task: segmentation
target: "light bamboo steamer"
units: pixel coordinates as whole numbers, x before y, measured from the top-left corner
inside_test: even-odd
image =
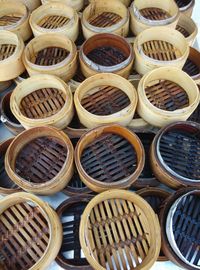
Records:
[[[60,78],[50,75],[36,75],[24,80],[18,85],[13,92],[11,96],[11,109],[13,113],[20,123],[27,129],[40,126],[53,126],[61,130],[65,128],[70,123],[72,119],[74,114],[73,99],[72,94],[68,85],[63,82]]]
[[[131,20],[130,27],[133,34],[137,36],[138,34],[147,29],[151,27],[164,26],[170,27],[175,29],[176,26],[179,18],[180,14],[178,7],[174,1],[175,0],[168,0],[164,1],[156,0],[144,0],[146,1],[134,0],[130,8],[130,16]]]
[[[41,5],[41,1],[39,0],[17,0],[18,1],[17,2],[21,2],[25,4],[31,12],[37,8]],[[14,1],[16,2],[16,0],[15,0]],[[6,1],[8,0],[4,0]]]
[[[189,117],[194,111],[197,107],[200,99],[199,90],[195,82],[186,73],[179,69],[175,67],[163,67],[152,71],[146,74],[140,81],[138,88],[138,94],[139,100],[137,110],[138,114],[147,122],[154,126],[161,127],[165,126],[168,124],[178,121],[186,121]]]
[[[75,92],[74,99],[75,106],[80,122],[86,127],[91,128],[99,126],[103,124],[115,123],[120,124],[125,126],[129,124],[133,118],[136,108],[138,99],[136,91],[133,85],[127,80],[116,74],[102,73],[93,76],[87,79],[82,83],[80,85]],[[125,105],[121,106],[116,99],[117,95],[118,99]]]
[[[25,68],[22,61],[22,55],[24,48],[24,44],[22,38],[13,33],[9,31],[0,30],[0,81],[1,82],[7,81],[15,78],[21,74],[25,69]],[[1,52],[6,51],[8,52],[6,53],[1,53]]]
[[[44,4],[52,2],[59,2],[71,7],[77,11],[80,11],[84,6],[84,0],[41,0],[42,4]]]
[[[103,0],[101,1],[95,1],[90,4],[83,12],[81,22],[82,24],[83,34],[86,40],[87,39],[92,36],[99,33],[114,33],[125,37],[128,35],[129,27],[129,13],[125,5],[120,2],[121,1],[115,0],[106,1],[108,0]],[[107,22],[107,26],[103,26],[105,25],[104,17],[102,21],[102,13],[110,13],[110,15],[108,15],[114,17],[114,22],[109,21]],[[93,21],[95,18],[96,22],[94,24]],[[98,17],[97,19],[96,21],[96,17]]]
[[[67,6],[63,3],[55,2],[50,2],[48,3],[43,5],[38,8],[31,14],[30,19],[30,25],[32,29],[34,36],[38,36],[42,34],[49,33],[58,33],[62,34],[66,36],[73,41],[77,39],[79,32],[79,20],[78,13],[72,8]]]
[[[136,38],[134,45],[135,59],[135,64],[134,68],[138,73],[143,75],[152,70],[161,67],[165,66],[170,67],[177,67],[181,69],[184,65],[186,61],[189,54],[189,46],[185,38],[181,33],[176,30],[166,27],[160,27],[150,28],[145,30],[139,34]]]
[[[23,56],[23,61],[26,68],[30,76],[37,74],[46,74],[55,75],[66,81],[70,80],[74,76],[76,72],[78,63],[77,62],[77,50],[74,42],[69,39],[65,36],[60,34],[55,33],[53,34],[44,34],[36,37],[29,42],[25,48]],[[50,53],[50,57],[48,56]]]
[[[28,9],[23,3],[18,3],[16,6],[16,3],[11,1],[7,1],[5,2],[0,2],[1,7],[0,10],[1,23],[0,24],[0,30],[7,30],[12,32],[21,36],[24,41],[27,41],[32,36],[32,32],[30,27],[29,22],[30,13]]]
[[[175,0],[175,1],[177,4],[179,8],[179,9],[181,12],[182,13],[188,16],[189,17],[193,16],[192,15],[195,4],[195,0]]]

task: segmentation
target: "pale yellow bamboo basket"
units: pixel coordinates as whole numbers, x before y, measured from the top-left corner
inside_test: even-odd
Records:
[[[36,9],[31,15],[30,18],[30,25],[32,29],[34,36],[38,36],[42,34],[49,33],[58,33],[62,34],[66,36],[74,42],[77,38],[79,34],[79,19],[78,14],[74,9],[70,7],[65,5],[64,3],[55,2],[49,3],[45,4]]]
[[[134,45],[135,57],[135,64],[134,68],[138,73],[143,75],[152,70],[163,66],[170,67],[177,67],[181,69],[184,65],[186,61],[189,54],[189,45],[186,40],[184,36],[178,31],[170,28],[161,26],[161,27],[150,28],[145,30],[139,34],[136,38]]]
[[[138,87],[138,93],[139,99],[137,111],[142,118],[153,126],[162,127],[174,122],[179,121],[186,121],[198,106],[200,99],[199,89],[196,84],[186,73],[179,69],[175,67],[163,67],[152,71],[145,75],[141,80]]]
[[[44,34],[36,37],[29,42],[25,48],[23,56],[23,61],[26,68],[30,76],[37,74],[46,74],[55,75],[66,81],[70,80],[74,76],[76,72],[78,63],[77,62],[77,50],[74,42],[69,39],[65,36],[60,34],[55,33],[53,34]]]
[[[34,127],[41,126],[53,126],[61,130],[65,128],[70,123],[72,119],[74,114],[73,99],[71,91],[68,85],[63,81],[59,78],[51,75],[36,75],[24,80],[15,89],[12,94],[10,103],[12,112],[21,124],[27,129]]]
[[[84,6],[84,0],[41,0],[42,4],[53,2],[59,2],[71,7],[77,11],[80,11]]]
[[[13,33],[9,31],[0,30],[0,82],[2,82],[10,80],[15,78],[21,74],[25,69],[25,68],[22,61],[22,55],[24,48],[24,44],[22,38]]]
[[[82,25],[83,33],[84,37],[87,39],[92,36],[99,33],[114,33],[125,37],[128,35],[129,27],[129,14],[128,10],[124,4],[117,0],[103,0],[101,1],[95,1],[90,4],[83,12],[81,21]]]
[[[18,1],[16,2],[21,2],[25,4],[31,12],[37,8],[41,5],[41,1],[39,0],[17,0]],[[13,0],[15,1],[17,1],[15,0]]]
[[[156,0],[147,0],[145,1],[135,0],[132,4],[130,8],[130,16],[131,20],[130,27],[133,34],[137,36],[138,34],[147,29],[151,27],[161,26],[165,26],[170,27],[175,29],[176,26],[179,18],[180,14],[178,7],[174,1],[175,0],[168,0],[164,1]]]

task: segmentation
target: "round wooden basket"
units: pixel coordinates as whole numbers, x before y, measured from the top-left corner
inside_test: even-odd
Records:
[[[7,81],[1,82],[0,83],[0,93],[9,88],[12,84],[12,80]]]
[[[147,202],[138,195],[128,191],[116,190],[111,190],[98,195],[91,200],[86,207],[81,218],[80,229],[80,240],[83,251],[88,261],[95,270],[116,269],[137,269],[149,270],[155,262],[159,255],[161,242],[160,229],[159,222],[157,217]]]
[[[29,42],[25,48],[23,56],[23,61],[26,68],[30,76],[37,74],[46,74],[55,75],[66,81],[70,80],[74,76],[76,72],[78,63],[77,62],[77,50],[74,42],[69,39],[66,36],[56,33],[52,34],[44,34],[36,37]]]
[[[111,73],[115,73],[123,77],[128,78],[130,74],[133,63],[134,57],[132,48],[130,44],[123,38],[117,35],[105,33],[101,33],[91,37],[85,41],[80,50],[79,57],[81,70],[85,77],[89,77],[98,73],[107,72]]]
[[[18,1],[17,2],[21,2],[25,4],[31,12],[37,8],[41,5],[41,1],[39,0],[17,0]],[[14,1],[16,2],[16,0],[15,0]],[[4,0],[6,1],[8,0]]]
[[[73,100],[72,94],[68,85],[63,81],[59,78],[51,75],[47,75],[36,75],[29,78],[18,84],[12,94],[11,99],[11,109],[13,113],[20,123],[27,129],[34,127],[51,125],[61,130],[65,128],[71,121],[73,117],[74,113]]]
[[[179,121],[183,121],[187,120],[197,107],[199,103],[199,90],[196,84],[186,73],[179,69],[175,67],[167,68],[169,67],[164,67],[152,71],[145,75],[141,80],[138,87],[138,93],[139,99],[137,111],[142,118],[149,123],[154,126],[161,127],[174,122]]]
[[[4,161],[6,152],[9,146],[13,140],[14,139],[9,139],[0,143],[0,194],[3,195],[7,195],[20,191],[20,189],[8,176],[6,172],[5,167]]]
[[[4,95],[1,101],[1,121],[5,126],[5,127],[9,129],[12,134],[16,135],[22,132],[24,129],[22,125],[20,123],[15,117],[12,112],[10,106],[10,99],[12,92],[13,91],[10,91]]]
[[[175,2],[176,2],[178,6],[180,11],[186,15],[190,17],[192,16],[193,9],[195,5],[195,0],[175,0]]]
[[[143,169],[145,160],[145,153],[141,142],[137,136],[126,128],[118,125],[105,125],[107,126],[102,126],[95,129],[91,130],[82,136],[77,145],[75,151],[75,161],[78,172],[81,179],[90,189],[96,192],[101,192],[109,189],[118,188],[122,189],[127,188],[137,180]]]
[[[83,256],[79,238],[79,228],[82,214],[89,201],[91,200],[92,196],[85,196],[76,196],[65,201],[56,209],[56,211],[62,223],[63,229],[63,240],[61,249],[55,261],[64,269],[71,270],[77,269],[75,270],[92,270],[92,268],[89,264],[84,256]]]
[[[2,270],[10,269],[27,270],[35,270],[39,269],[42,270],[47,269],[56,257],[61,246],[62,240],[62,227],[59,219],[55,211],[46,203],[37,197],[27,193],[22,192],[10,195],[1,201],[0,216],[0,223],[1,233],[0,242],[1,250],[0,265],[2,266]]]
[[[57,129],[49,127],[36,127],[23,132],[14,139],[7,151],[5,159],[5,165],[7,173],[14,182],[23,189],[29,192],[44,195],[48,195],[53,194],[64,189],[72,177],[74,169],[73,166],[73,147],[71,142],[67,135]]]
[[[134,115],[137,104],[137,94],[135,89],[131,83],[127,80],[115,74],[104,73],[95,75],[85,80],[77,89],[74,96],[74,100],[77,113],[81,123],[86,127],[91,128],[96,127],[103,124],[116,123],[121,124],[126,126],[130,123]]]
[[[200,189],[196,188],[186,188],[178,191],[167,199],[164,205],[160,215],[161,224],[162,242],[162,248],[167,257],[173,262],[182,268],[190,270],[195,270],[199,269],[199,247],[200,249],[199,240],[199,218],[200,210],[199,212],[200,196]]]
[[[17,85],[26,79],[29,78],[29,75],[27,71],[26,70],[16,78],[14,80]]]
[[[75,10],[78,11],[82,10],[82,9],[84,6],[84,0],[41,0],[42,4],[50,3],[55,2],[63,3],[64,4],[71,7]]]
[[[198,28],[195,22],[189,17],[183,14],[181,14],[181,15],[178,22],[177,27],[176,25],[176,30],[183,34],[187,41],[190,46],[192,46],[193,45],[195,40],[198,33]]]
[[[175,0],[158,1],[160,0],[150,0],[146,1],[134,0],[130,8],[131,21],[130,26],[131,30],[136,36],[143,31],[151,27],[160,26],[166,26],[168,27],[175,28],[177,24],[179,17],[179,11],[178,7],[174,1]]]
[[[83,12],[81,20],[82,24],[83,34],[86,39],[96,34],[101,33],[114,33],[125,37],[128,35],[129,27],[129,12],[124,4],[117,0],[103,0],[99,1],[93,1],[88,7],[87,6]]]
[[[200,84],[200,52],[196,49],[192,47],[190,47],[190,53],[186,62],[183,68],[183,72],[184,71],[197,83],[195,84]]]
[[[77,13],[74,9],[70,7],[65,5],[64,3],[56,2],[51,2],[41,6],[32,13],[30,17],[30,23],[34,36],[38,36],[42,34],[49,33],[58,33],[62,34],[66,36],[70,39],[74,41],[77,39],[79,32],[79,18]]]
[[[23,41],[20,37],[13,33],[9,31],[0,30],[0,82],[2,82],[13,79],[20,75],[25,70],[24,66],[22,62],[22,54],[24,49],[24,45]]]
[[[177,122],[167,126],[159,131],[154,140],[151,147],[150,159],[153,172],[157,179],[166,185],[172,188],[177,189],[181,187],[190,186],[200,186],[199,160],[200,138],[200,124],[193,122]]]
[[[32,32],[29,23],[29,18],[30,14],[28,8],[22,3],[18,3],[10,1],[11,2],[7,1],[6,2],[2,2],[0,3],[1,7],[0,12],[0,30],[7,30],[17,34],[21,36],[24,41],[28,40],[32,35]]]
[[[159,26],[157,27],[152,27],[143,31],[137,36],[134,44],[135,60],[135,64],[134,68],[138,73],[143,75],[152,70],[163,66],[172,67],[177,67],[181,69],[184,65],[186,61],[189,54],[189,46],[185,38],[179,31],[166,27]]]

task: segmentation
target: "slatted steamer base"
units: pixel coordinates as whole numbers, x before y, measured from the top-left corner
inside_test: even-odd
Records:
[[[146,95],[149,101],[155,106],[160,109],[168,111],[173,111],[189,106],[189,98],[186,92],[182,87],[175,83],[171,81],[167,80],[155,80],[157,81],[153,81],[148,85],[147,85],[145,89]]]
[[[66,160],[67,156],[67,149],[62,143],[62,142],[55,138],[49,137],[41,137],[33,140],[20,151],[16,159],[15,172],[20,176],[27,181],[35,183],[43,183],[52,180],[59,173],[63,166]]]
[[[183,72],[184,71],[190,76],[194,76],[199,74],[200,72],[199,68],[192,60],[188,58],[183,68]]]
[[[154,7],[150,7],[152,8],[144,8],[140,10],[139,11],[142,16],[147,19],[152,20],[163,20],[167,19],[171,17],[169,13],[162,9]]]
[[[99,181],[110,183],[118,181],[129,176],[134,173],[137,167],[137,156],[135,150],[132,146],[127,140],[120,136],[115,134],[107,133],[102,135],[97,139],[87,146],[84,150],[81,157],[81,163],[86,173],[91,177]]]
[[[20,14],[9,14],[5,15],[1,17],[0,18],[0,27],[2,27],[12,25],[17,23],[22,17]]]
[[[188,31],[183,27],[179,25],[177,25],[176,27],[176,31],[177,30],[182,34],[183,34],[185,38],[189,37],[190,35]]]
[[[16,49],[16,45],[10,44],[0,44],[0,61],[2,61],[8,58],[12,55],[13,55]]]
[[[35,91],[28,95],[23,98],[20,104],[20,110],[24,116],[25,116],[32,119],[40,119],[52,116],[59,112],[63,107],[65,103],[65,98],[66,98],[63,92],[57,89],[53,88],[44,88]]]
[[[96,14],[89,18],[89,23],[94,26],[103,28],[105,27],[109,27],[116,24],[122,20],[122,17],[119,15],[115,13],[109,12],[101,12],[103,13]]]
[[[117,88],[110,86],[101,86],[103,87],[98,87],[98,89],[91,89],[87,94],[81,101],[81,105],[88,111],[93,114],[98,115],[108,115],[113,114],[127,107],[130,103],[129,97],[121,90]]]
[[[44,218],[39,208],[28,203],[21,203],[13,206],[9,208],[0,215],[0,263],[5,270],[26,270],[31,268],[42,257],[46,250],[49,242],[49,230],[47,221]]]
[[[55,29],[65,26],[69,23],[70,19],[64,16],[54,15],[50,15],[52,16],[46,16],[40,20],[41,21],[37,24],[41,27],[47,29]]]

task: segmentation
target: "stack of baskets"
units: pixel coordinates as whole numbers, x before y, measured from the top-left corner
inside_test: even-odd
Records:
[[[195,0],[138,1],[114,0],[73,0],[17,0],[0,0],[0,90],[1,94],[0,111],[1,121],[15,137],[2,141],[0,136],[0,194],[6,196],[0,203],[0,270],[9,270],[46,269],[54,259],[63,269],[99,270],[150,269],[156,260],[164,261],[168,259],[186,269],[199,269],[199,259],[200,169],[200,52],[192,47],[198,32],[197,26],[191,17]],[[60,191],[71,197],[62,203],[55,211],[35,195],[51,196]]]

